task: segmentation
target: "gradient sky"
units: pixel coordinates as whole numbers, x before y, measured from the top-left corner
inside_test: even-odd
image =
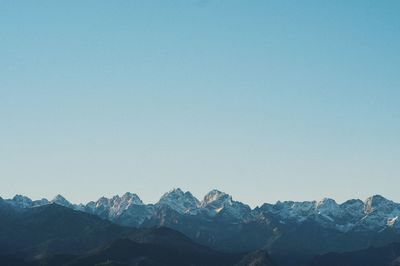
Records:
[[[216,188],[229,193],[236,199],[255,205],[278,200],[309,200],[332,197],[340,201],[350,198],[365,198],[373,194],[380,194],[400,202],[400,1],[227,1],[165,1],[8,1],[0,0],[0,196],[6,198],[18,193],[35,198],[52,197],[59,192],[73,202],[83,202],[128,191],[135,192],[146,202],[154,202],[165,192],[176,186],[191,191],[200,198],[211,189]]]

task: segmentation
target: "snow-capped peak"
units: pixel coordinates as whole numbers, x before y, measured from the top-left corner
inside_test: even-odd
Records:
[[[172,195],[175,196],[175,195],[179,197],[184,195],[184,192],[179,188],[174,188],[169,191],[163,194],[163,197],[162,195],[161,199],[165,197],[168,197]]]
[[[24,208],[31,207],[33,203],[33,201],[28,197],[22,195],[16,194],[11,201],[17,206]]]
[[[73,205],[61,195],[59,194],[55,196],[51,201],[51,203],[53,203],[66,207],[72,207]]]
[[[159,206],[167,206],[182,214],[199,215],[204,215],[208,218],[219,217],[226,219],[233,219],[237,222],[244,221],[252,221],[252,219],[276,217],[282,223],[290,222],[301,223],[308,221],[313,221],[324,227],[334,228],[341,231],[358,230],[380,230],[389,227],[400,231],[400,205],[379,195],[372,196],[363,201],[356,199],[349,200],[338,205],[334,199],[326,198],[319,201],[308,201],[300,202],[290,201],[278,202],[274,204],[265,204],[261,207],[251,210],[249,206],[233,199],[231,195],[215,189],[206,194],[200,203],[190,192],[184,192],[179,187],[164,194],[157,204],[144,204],[136,194],[127,192],[121,196],[116,195],[111,198],[101,197],[97,202],[92,201],[85,205],[78,205],[72,204],[61,195],[57,195],[50,203],[54,203],[77,210],[88,212],[119,223],[138,226],[146,220],[157,214],[158,210],[164,210]],[[49,203],[48,199],[34,200],[22,195],[16,195],[11,199],[6,199],[5,202],[19,208],[28,208],[45,205]]]
[[[400,216],[400,204],[394,202],[383,197],[379,195],[375,195],[366,199],[364,203],[364,210],[363,208],[364,215],[360,222],[361,228],[366,228],[370,230],[375,229],[381,229],[387,226],[392,226],[397,224],[395,217]]]
[[[249,206],[237,201],[234,201],[230,195],[215,189],[205,195],[203,200],[200,205],[201,208],[208,210],[209,215],[214,215],[218,214],[222,212],[235,218],[240,219],[250,212],[251,210]]]
[[[180,213],[191,213],[197,209],[199,207],[200,203],[197,198],[196,198],[189,192],[183,192],[180,188],[176,188],[166,193],[162,196],[157,204],[160,205],[166,205],[179,212]]]
[[[134,205],[144,205],[144,204],[137,194],[127,192],[121,197],[118,195],[116,195],[111,198],[102,197],[95,202],[90,202],[85,206],[86,210],[92,213],[102,216],[110,218],[114,218],[120,215],[129,208]]]
[[[389,213],[399,205],[392,201],[387,199],[380,195],[375,195],[366,199],[364,203],[364,211],[367,215],[377,210],[381,212]]]
[[[203,208],[204,207],[210,204],[217,203],[226,203],[231,204],[232,202],[232,197],[229,195],[225,193],[215,189],[213,189],[205,195],[203,200],[201,204]]]
[[[316,205],[317,209],[322,208],[329,206],[336,206],[338,205],[335,200],[334,200],[330,198],[324,198],[322,199],[316,203]]]
[[[316,203],[316,209],[318,214],[331,216],[335,216],[339,215],[341,211],[340,207],[336,202],[335,200],[328,198],[323,198],[323,199]]]
[[[305,221],[307,217],[314,213],[317,205],[318,205],[316,201],[306,201],[302,202],[286,201],[283,202],[279,201],[274,205],[269,205],[271,206],[265,205],[264,207],[267,211],[271,211],[285,221],[286,219],[293,220],[299,222]]]
[[[142,201],[137,194],[131,193],[130,192],[126,192],[121,198],[121,200],[127,202],[128,204],[143,205],[143,203]]]
[[[17,194],[11,199],[7,199],[6,202],[14,206],[22,208],[28,208],[45,205],[49,203],[47,199],[35,200],[33,202],[33,200],[26,196]]]

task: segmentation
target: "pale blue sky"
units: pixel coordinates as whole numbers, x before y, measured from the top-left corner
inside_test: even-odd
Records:
[[[355,197],[364,198],[377,192],[400,202],[400,1],[189,1],[8,1],[0,0],[0,196],[7,197],[20,193],[36,198],[53,196],[59,192],[75,203],[130,191],[137,193],[145,202],[155,202],[164,192],[176,186],[191,191],[200,198],[211,189],[216,188],[230,193],[236,198],[252,205],[286,199],[307,200],[332,197],[340,201]]]

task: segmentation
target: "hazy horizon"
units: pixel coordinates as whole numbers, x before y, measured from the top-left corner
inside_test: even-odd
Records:
[[[200,199],[211,189],[218,189],[232,195],[234,199],[254,206],[279,200],[318,200],[327,196],[339,202],[352,198],[363,199],[378,193],[399,203],[400,167],[400,28],[400,1],[182,1],[1,1],[0,8],[0,196],[6,199],[20,193],[35,199],[60,194],[76,204],[127,192],[137,193],[144,202],[156,202],[162,194],[176,187],[190,191]]]

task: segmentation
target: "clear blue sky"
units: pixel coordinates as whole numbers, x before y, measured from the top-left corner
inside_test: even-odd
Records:
[[[199,198],[214,187],[230,193],[236,198],[252,205],[286,199],[305,200],[333,197],[339,201],[354,197],[363,198],[378,193],[400,202],[400,1],[211,1],[201,0],[164,1],[8,1],[0,0],[0,196],[7,198],[19,193],[36,198],[53,196],[59,192],[75,203],[130,191],[138,193],[145,202],[155,202],[163,192],[175,187],[191,191]]]

